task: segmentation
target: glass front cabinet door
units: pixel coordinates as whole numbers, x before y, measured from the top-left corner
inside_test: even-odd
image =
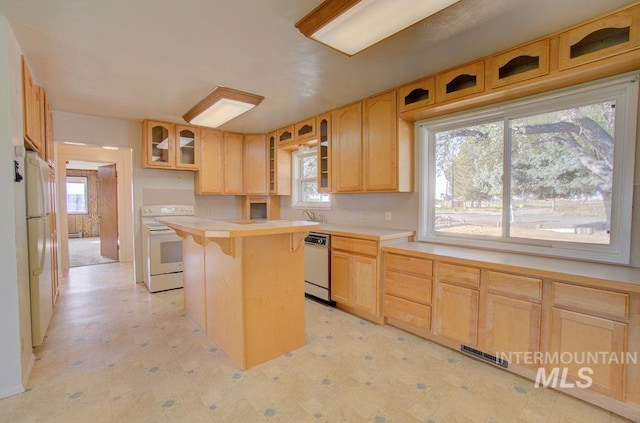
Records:
[[[175,164],[174,138],[175,134],[174,124],[154,121],[146,121],[143,123],[144,139],[145,143],[144,162],[145,167],[154,168],[173,168]]]
[[[198,151],[200,134],[199,128],[185,125],[176,125],[175,131],[176,147],[176,168],[189,169],[198,169],[198,159],[199,155]]]
[[[330,154],[331,150],[330,141],[330,114],[328,113],[317,116],[318,146],[317,150],[318,158],[318,192],[327,193],[331,191],[330,182]]]
[[[164,122],[145,120],[143,123],[143,167],[148,168],[173,169],[198,170],[199,166],[200,128],[187,125],[182,125]]]

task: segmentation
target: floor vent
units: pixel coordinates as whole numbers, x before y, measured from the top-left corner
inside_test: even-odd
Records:
[[[465,345],[461,345],[461,352],[465,353],[472,356],[483,360],[495,365],[502,367],[506,369],[508,368],[508,362],[495,356],[491,355]]]

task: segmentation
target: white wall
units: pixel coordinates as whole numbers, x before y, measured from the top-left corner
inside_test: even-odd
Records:
[[[386,228],[417,230],[418,222],[418,203],[419,197],[417,193],[365,193],[361,194],[333,194],[331,210],[318,209],[313,211],[317,215],[323,215],[327,222],[365,226],[372,226]],[[291,196],[282,196],[281,201],[281,217],[285,219],[306,219],[302,209],[291,209]],[[386,221],[386,212],[391,212],[391,221]]]
[[[141,122],[104,118],[58,111],[53,111],[54,140],[56,143],[67,142],[77,142],[93,145],[131,148],[133,153],[133,210],[136,275],[136,281],[143,282],[140,208],[144,205],[173,204],[182,204],[195,205],[197,215],[223,219],[225,215],[234,218],[240,214],[240,202],[233,197],[195,197],[194,192],[194,172],[150,169],[142,169],[142,129]]]
[[[31,351],[31,337],[28,268],[28,261],[24,181],[19,183],[14,182],[14,159],[20,163],[20,170],[24,169],[23,159],[14,156],[14,146],[23,145],[20,48],[6,19],[0,15],[0,158],[0,197],[5,202],[0,211],[0,268],[3,276],[0,282],[0,358],[0,399],[23,391],[32,366],[34,357]]]

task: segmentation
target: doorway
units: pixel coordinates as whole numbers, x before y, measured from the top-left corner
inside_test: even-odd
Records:
[[[90,162],[74,160],[68,160],[66,164],[66,202],[68,233],[69,268],[117,262],[119,258],[117,214],[118,207],[117,198],[117,167],[115,163]]]
[[[99,233],[105,234],[104,226],[111,227],[106,232],[112,234],[107,241],[103,235],[98,245],[104,248],[106,242],[109,242],[111,253],[102,249],[99,255],[110,257],[112,261],[127,262],[133,261],[134,253],[134,240],[132,184],[132,152],[131,148],[107,149],[97,146],[56,143],[56,184],[58,200],[58,212],[59,244],[61,267],[66,275],[70,266],[70,241],[75,239],[78,230],[73,231],[74,227],[70,223],[69,216],[73,214],[67,211],[67,185],[66,181],[67,163],[73,163],[78,161],[97,164],[97,168],[111,167],[114,174],[109,184],[112,200],[102,202],[107,204],[106,209],[109,213],[110,223],[104,222],[103,215],[93,222],[99,223]]]

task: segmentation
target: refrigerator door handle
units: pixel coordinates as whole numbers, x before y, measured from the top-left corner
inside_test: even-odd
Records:
[[[47,242],[47,237],[46,230],[47,228],[46,221],[47,217],[38,220],[38,240],[42,240],[42,243],[38,242],[38,267],[33,269],[32,276],[38,276],[42,273],[44,268],[44,264]],[[41,237],[40,234],[41,229],[42,231]]]

